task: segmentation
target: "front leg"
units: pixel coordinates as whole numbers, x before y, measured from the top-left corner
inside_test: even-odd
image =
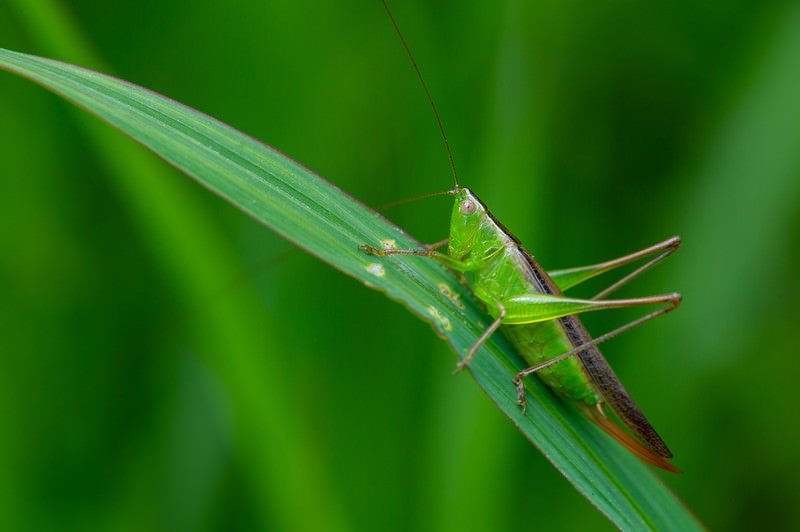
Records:
[[[474,269],[476,265],[474,261],[463,261],[437,251],[434,249],[447,243],[447,239],[425,247],[421,249],[378,249],[364,244],[358,247],[367,254],[380,256],[397,255],[412,255],[430,258],[460,273]],[[476,342],[459,362],[454,373],[459,373],[467,367],[478,350],[486,341],[501,325],[505,317],[505,307],[498,302],[499,315],[482,334]]]
[[[441,241],[430,246],[426,246],[422,249],[381,249],[366,245],[360,245],[359,248],[367,254],[380,256],[397,255],[412,255],[426,257],[434,260],[454,270],[462,273],[474,269],[475,265],[472,260],[464,261],[460,260],[435,250],[435,248],[445,244],[447,241]]]

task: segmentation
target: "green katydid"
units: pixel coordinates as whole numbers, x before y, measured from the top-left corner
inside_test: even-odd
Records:
[[[432,107],[450,159],[456,188],[448,193],[455,196],[448,240],[420,249],[380,249],[365,245],[360,247],[367,253],[377,255],[417,255],[435,260],[461,274],[474,293],[484,304],[493,321],[461,360],[457,369],[465,369],[486,339],[501,328],[530,367],[519,372],[514,379],[523,413],[526,408],[525,378],[534,373],[558,395],[571,402],[607,433],[640,458],[666,471],[679,472],[669,461],[672,453],[628,394],[598,349],[597,344],[675,309],[682,299],[677,293],[629,299],[605,299],[608,295],[670,255],[680,245],[680,239],[675,237],[627,256],[595,265],[546,273],[514,236],[495,219],[483,203],[468,189],[460,186],[444,129],[424,80],[386,2],[381,0],[412,62]],[[662,307],[593,340],[577,317],[579,313],[596,310],[655,304]],[[600,274],[647,257],[654,257],[590,299],[577,299],[564,296],[563,291]],[[630,433],[611,421],[606,412],[607,406]],[[446,254],[435,250],[446,243],[448,247]]]

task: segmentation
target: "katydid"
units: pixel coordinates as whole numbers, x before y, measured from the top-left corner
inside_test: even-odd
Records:
[[[667,471],[680,472],[667,460],[674,456],[626,391],[598,349],[597,344],[673,310],[682,299],[677,293],[629,299],[605,299],[608,295],[670,255],[680,245],[680,238],[674,237],[635,253],[604,263],[548,273],[470,190],[460,186],[446,136],[431,96],[409,49],[387,5],[382,1],[412,62],[432,107],[450,159],[456,188],[448,193],[455,196],[448,240],[420,249],[380,249],[365,245],[360,248],[373,255],[417,255],[438,261],[461,275],[474,293],[484,304],[493,321],[460,361],[458,371],[466,368],[483,343],[500,328],[509,338],[529,367],[519,372],[513,380],[524,415],[526,407],[525,378],[534,373],[558,395],[574,404],[603,430],[641,459]],[[639,305],[662,305],[657,309],[593,340],[576,314],[594,310],[628,307]],[[580,299],[563,296],[563,291],[600,274],[647,257],[652,258],[592,298]],[[628,430],[622,429],[607,416],[606,406]],[[446,243],[448,247],[446,254],[435,249]]]

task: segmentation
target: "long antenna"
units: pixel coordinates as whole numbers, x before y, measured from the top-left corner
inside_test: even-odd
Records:
[[[419,79],[421,83],[428,101],[431,106],[447,152],[457,190],[460,187],[453,156],[442,122],[427,85],[408,45],[388,5],[386,0],[382,0],[383,5],[396,31]]]

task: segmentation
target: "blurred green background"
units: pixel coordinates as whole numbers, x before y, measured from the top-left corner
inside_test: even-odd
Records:
[[[0,527],[4,530],[604,530],[612,528],[499,413],[466,374],[451,376],[456,358],[422,320],[288,244],[85,113],[26,81],[5,73],[0,78]],[[800,364],[796,337],[800,283],[800,9],[796,2],[675,2],[653,5],[564,1],[433,2],[414,0],[392,6],[443,116],[461,177],[548,269],[607,260],[679,233],[685,245],[670,261],[624,290],[626,297],[677,290],[685,297],[680,310],[604,346],[607,359],[674,452],[684,475],[663,478],[712,530],[799,529],[800,426],[794,402]],[[280,150],[371,206],[452,186],[446,157],[422,90],[378,1],[134,2],[7,0],[0,4],[0,46],[95,67],[155,90],[210,114]],[[385,214],[424,242],[446,236],[449,198],[396,206]],[[638,314],[621,311],[586,319],[595,335]]]

